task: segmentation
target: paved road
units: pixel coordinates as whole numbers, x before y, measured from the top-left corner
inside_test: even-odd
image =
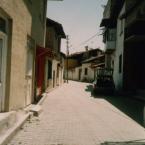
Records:
[[[86,91],[86,86],[90,84],[74,82],[70,82],[69,84],[65,84],[53,91],[48,94],[46,99],[42,106],[43,110],[42,114],[38,117],[33,117],[29,122],[28,120],[24,126],[11,141],[8,145],[69,145],[98,145],[106,141],[125,141],[145,139],[145,129],[123,113],[113,106],[108,102],[104,99],[100,98],[94,98],[90,96],[90,92]]]

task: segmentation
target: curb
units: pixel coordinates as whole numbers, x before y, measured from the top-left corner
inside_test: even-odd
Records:
[[[57,88],[59,87],[57,86],[54,88],[52,88],[41,95],[43,96],[37,104],[38,105],[42,105],[46,98],[48,93],[52,92],[53,91]]]
[[[17,121],[12,128],[8,129],[6,133],[0,136],[0,145],[6,145],[8,142],[9,144],[9,142],[12,138],[20,129],[26,121],[27,119],[33,115],[35,114],[33,112],[29,112],[23,116],[19,121],[18,119],[18,123]],[[50,90],[49,91],[42,94],[42,96],[43,96],[37,104],[38,105],[42,105],[45,100],[47,96],[47,93],[51,92],[57,88],[54,88]]]
[[[22,117],[15,125],[6,132],[6,134],[2,135],[0,138],[0,145],[6,145],[10,140],[17,132],[25,122],[32,114],[33,113],[28,113]]]
[[[42,96],[43,96],[37,104],[38,105],[42,105],[45,100],[47,96],[47,93],[43,93]]]

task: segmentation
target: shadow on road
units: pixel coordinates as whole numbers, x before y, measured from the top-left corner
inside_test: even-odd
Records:
[[[87,85],[85,91],[90,92],[92,93],[93,91],[93,86],[91,85]]]
[[[144,110],[145,102],[134,98],[130,96],[126,96],[110,95],[105,95],[97,94],[93,92],[93,87],[92,85],[88,85],[86,89],[84,90],[91,93],[91,97],[104,99],[110,103],[121,111],[123,112],[134,120],[141,125],[144,126]]]
[[[141,140],[133,141],[119,142],[109,142],[101,143],[101,145],[145,145],[145,142],[143,142],[144,140],[145,139]]]

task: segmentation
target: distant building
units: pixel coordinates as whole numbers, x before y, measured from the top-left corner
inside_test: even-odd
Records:
[[[82,52],[75,53],[68,56],[68,79],[78,81],[92,82],[95,79],[96,75],[96,69],[99,67],[105,67],[105,62],[104,64],[105,58],[105,57],[102,50],[98,49],[86,49],[86,51]],[[65,78],[67,79],[67,71],[65,74]],[[66,67],[67,69],[67,65],[65,65]]]

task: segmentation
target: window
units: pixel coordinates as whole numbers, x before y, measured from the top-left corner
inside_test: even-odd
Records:
[[[6,32],[6,21],[2,18],[0,18],[0,31],[4,32],[5,34]]]
[[[110,41],[115,41],[115,33],[114,32],[110,32],[110,39],[109,37]]]
[[[107,40],[110,41],[115,41],[116,39],[116,35],[115,31],[111,30],[108,30],[107,33]]]
[[[27,35],[27,48],[30,49],[34,49],[35,47],[35,40],[29,35]]]
[[[86,67],[85,69],[85,75],[89,74],[88,73],[88,69]]]
[[[122,53],[119,57],[119,73],[122,73]]]
[[[107,38],[107,34],[106,30],[103,34],[103,42],[105,43]]]
[[[114,60],[112,60],[112,68],[114,68]]]
[[[120,24],[120,36],[123,32],[123,19],[121,19]]]
[[[26,75],[28,76],[32,76],[33,70],[33,65],[34,61],[33,63],[34,59],[34,56],[35,42],[32,38],[31,36],[27,35],[27,55],[26,70]]]
[[[26,69],[26,75],[28,76],[32,76],[33,70],[33,58],[34,60],[33,51],[30,49],[29,48],[27,52],[27,56]]]
[[[51,79],[52,77],[52,62],[48,60],[48,79]]]
[[[61,65],[57,64],[57,79],[59,76],[59,66]]]

